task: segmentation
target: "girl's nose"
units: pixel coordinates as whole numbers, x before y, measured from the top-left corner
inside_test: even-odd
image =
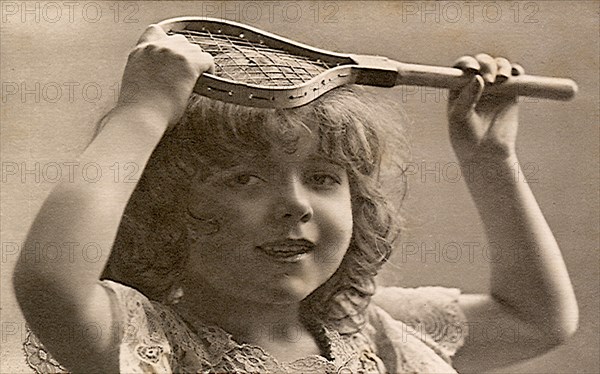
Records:
[[[281,198],[280,205],[280,214],[278,214],[278,219],[282,218],[287,221],[296,222],[306,222],[310,221],[313,215],[313,210],[310,201],[310,193],[300,181],[292,181],[282,186],[280,194]]]

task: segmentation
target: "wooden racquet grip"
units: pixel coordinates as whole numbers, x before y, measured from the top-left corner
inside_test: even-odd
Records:
[[[491,84],[486,87],[486,93],[502,95],[514,95],[557,100],[569,100],[574,97],[578,89],[577,84],[571,79],[527,75],[511,76],[504,81]],[[462,87],[471,79],[472,75],[457,68],[442,67],[403,63],[392,61],[398,72],[395,85],[406,85],[423,86],[453,89]]]

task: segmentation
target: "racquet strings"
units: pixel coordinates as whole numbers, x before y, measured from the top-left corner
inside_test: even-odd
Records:
[[[270,47],[264,44],[251,41],[244,38],[242,34],[236,36],[212,33],[208,30],[199,31],[185,30],[171,30],[169,34],[182,34],[192,43],[199,45],[204,51],[212,55],[215,63],[215,75],[219,77],[248,84],[267,86],[271,87],[280,86],[291,86],[303,84],[316,76],[332,67],[328,64],[318,59],[292,54],[284,50]]]

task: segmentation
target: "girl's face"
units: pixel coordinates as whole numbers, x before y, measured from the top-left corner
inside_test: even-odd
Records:
[[[339,266],[348,248],[352,234],[352,210],[348,176],[345,169],[319,156],[317,136],[307,132],[300,136],[296,151],[291,153],[275,149],[264,157],[243,159],[203,180],[198,179],[194,184],[189,206],[191,234],[194,238],[186,275],[188,284],[217,292],[222,297],[265,303],[294,303],[302,300],[332,276]]]

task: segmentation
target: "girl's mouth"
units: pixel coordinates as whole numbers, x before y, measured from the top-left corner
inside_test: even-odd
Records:
[[[295,262],[301,259],[308,253],[314,250],[315,246],[312,242],[305,240],[285,240],[282,241],[266,243],[257,247],[261,252],[274,259],[286,262]]]

